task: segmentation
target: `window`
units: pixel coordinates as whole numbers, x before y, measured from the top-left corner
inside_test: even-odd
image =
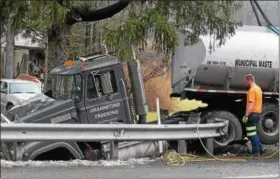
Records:
[[[117,91],[117,85],[115,76],[114,71],[111,71],[109,72],[110,78],[112,89],[113,90],[112,93],[116,93]]]
[[[94,80],[93,75],[89,74],[91,75],[88,75],[87,88],[87,98],[90,99],[98,98],[97,91]]]
[[[5,93],[3,92],[6,91],[8,87],[7,83],[6,82],[2,82],[1,80],[0,85],[1,92]]]
[[[82,97],[82,78],[80,74],[75,74],[77,75],[58,75],[54,77],[54,81],[53,94],[54,98],[58,100],[65,100],[72,99],[76,102],[80,101]]]
[[[94,73],[94,72],[88,75],[88,79],[87,86],[88,84],[87,91],[87,98],[89,99],[93,99],[101,97],[105,95],[112,94],[117,92],[116,80],[115,78],[114,71],[112,70],[108,71],[100,72]]]
[[[9,93],[13,94],[14,93],[33,93],[37,94],[41,92],[41,91],[36,84],[30,83],[10,83],[9,86]]]
[[[1,89],[5,89],[6,83],[1,81],[0,82],[0,87]]]

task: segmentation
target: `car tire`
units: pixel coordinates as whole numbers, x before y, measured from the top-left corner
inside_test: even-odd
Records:
[[[10,110],[13,106],[14,108],[14,105],[10,103],[8,105],[7,103],[6,110],[6,111]]]

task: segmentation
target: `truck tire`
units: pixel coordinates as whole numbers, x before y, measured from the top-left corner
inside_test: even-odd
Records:
[[[279,142],[279,110],[278,105],[270,103],[265,103],[263,106],[263,110],[261,116],[261,117],[257,124],[257,132],[260,139],[263,144],[272,145],[270,144],[275,144]]]
[[[6,111],[10,110],[14,105],[12,103],[8,103],[6,107]]]
[[[235,140],[241,140],[243,135],[242,125],[241,124],[239,120],[235,115],[230,112],[226,111],[211,111],[209,115],[205,115],[205,114],[201,116],[202,122],[202,123],[206,123],[207,121],[207,119],[211,119],[218,118],[225,119],[229,121],[229,125],[228,132],[226,136],[218,137],[214,139],[214,149],[227,145],[227,143],[232,141]]]

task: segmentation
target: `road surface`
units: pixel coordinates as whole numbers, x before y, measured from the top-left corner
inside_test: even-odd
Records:
[[[150,179],[148,178],[159,179],[166,178],[170,179],[195,178],[267,178],[278,178],[278,159],[270,159],[261,161],[255,160],[244,162],[222,162],[214,161],[190,163],[186,163],[186,165],[181,167],[172,167],[167,165],[165,161],[159,160],[143,162],[135,161],[124,165],[117,162],[97,163],[92,163],[83,161],[65,162],[55,163],[57,162],[49,163],[40,162],[22,163],[6,163],[1,160],[1,178],[21,179],[24,178],[39,178],[43,179],[58,178],[64,179],[73,178],[92,178],[90,179],[101,178],[128,179],[141,178]]]

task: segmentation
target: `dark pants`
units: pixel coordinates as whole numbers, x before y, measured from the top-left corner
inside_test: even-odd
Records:
[[[257,154],[261,152],[262,148],[262,145],[258,136],[257,135],[256,129],[256,125],[258,121],[260,118],[260,114],[256,113],[253,113],[248,116],[248,122],[246,126],[247,137],[250,139],[252,146],[252,152],[253,154]]]

